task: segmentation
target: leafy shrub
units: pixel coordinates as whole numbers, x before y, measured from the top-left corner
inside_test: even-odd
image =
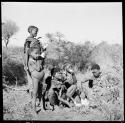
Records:
[[[18,54],[15,53],[15,51],[11,51],[12,49],[7,51],[5,50],[3,50],[2,55],[2,75],[5,76],[6,79],[7,80],[3,82],[7,82],[7,81],[10,82],[6,84],[12,85],[16,83],[16,80],[18,85],[25,84],[26,82],[26,75],[25,73],[23,64],[19,58],[19,51]],[[12,57],[13,54],[14,56],[13,52],[14,53],[16,54],[16,57]]]

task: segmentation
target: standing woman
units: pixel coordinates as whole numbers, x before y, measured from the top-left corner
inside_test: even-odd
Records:
[[[24,45],[24,68],[26,72],[28,81],[28,88],[32,98],[32,79],[30,75],[29,69],[28,68],[28,63],[29,55],[28,51],[29,53],[29,49],[31,46],[32,41],[33,42],[37,42],[37,39],[35,37],[37,36],[38,28],[34,26],[29,26],[28,29],[29,36],[26,38]]]
[[[45,76],[45,74],[43,70],[44,70],[44,63],[45,55],[44,50],[45,52],[46,48],[44,49],[38,39],[34,38],[36,37],[38,32],[38,28],[34,26],[29,26],[28,31],[30,35],[26,40],[24,46],[24,51],[25,59],[24,57],[25,63],[25,70],[27,74],[28,81],[28,85],[31,86],[33,85],[33,93],[32,91],[33,99],[33,103],[34,111],[36,106],[35,104],[36,100],[36,96],[38,95],[38,84],[41,80],[43,84],[44,74]]]

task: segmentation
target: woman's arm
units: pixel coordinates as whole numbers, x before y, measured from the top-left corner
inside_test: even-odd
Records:
[[[30,42],[28,41],[26,41],[24,45],[24,52],[26,55],[25,59],[26,57],[26,68],[28,68],[28,64],[29,56],[29,52]]]
[[[76,84],[77,83],[77,79],[76,78],[75,73],[72,73],[72,75],[73,83]]]
[[[87,73],[83,75],[82,79],[82,83],[85,83],[89,81],[89,80],[93,80],[93,76],[92,73]]]
[[[27,49],[26,54],[26,66],[28,69],[28,65],[29,55],[29,49]]]

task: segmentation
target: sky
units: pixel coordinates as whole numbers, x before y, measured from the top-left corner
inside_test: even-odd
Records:
[[[27,31],[28,26],[33,25],[38,27],[39,29],[38,36],[42,36],[44,37],[46,33],[54,33],[58,31],[65,35],[65,38],[69,41],[71,41],[75,43],[84,43],[85,41],[89,41],[93,42],[97,44],[101,42],[102,41],[106,41],[110,44],[114,44],[117,43],[122,44],[123,40],[122,23],[122,2],[99,2],[101,3],[93,2],[75,2],[69,3],[61,2],[63,3],[39,2],[2,2],[2,22],[4,22],[7,20],[11,20],[15,22],[19,28],[19,30],[10,40],[10,41],[9,45],[16,46],[23,46],[25,40],[29,35]]]

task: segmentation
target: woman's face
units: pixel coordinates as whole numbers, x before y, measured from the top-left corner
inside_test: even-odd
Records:
[[[60,72],[56,72],[55,77],[56,78],[61,79],[62,77],[61,73]]]
[[[73,73],[73,69],[71,65],[69,65],[69,67],[68,65],[66,69],[68,71],[66,72]]]
[[[33,37],[36,37],[38,32],[38,30],[36,29],[32,29],[31,33]]]
[[[92,71],[94,77],[98,78],[100,74],[100,70],[94,69]]]

